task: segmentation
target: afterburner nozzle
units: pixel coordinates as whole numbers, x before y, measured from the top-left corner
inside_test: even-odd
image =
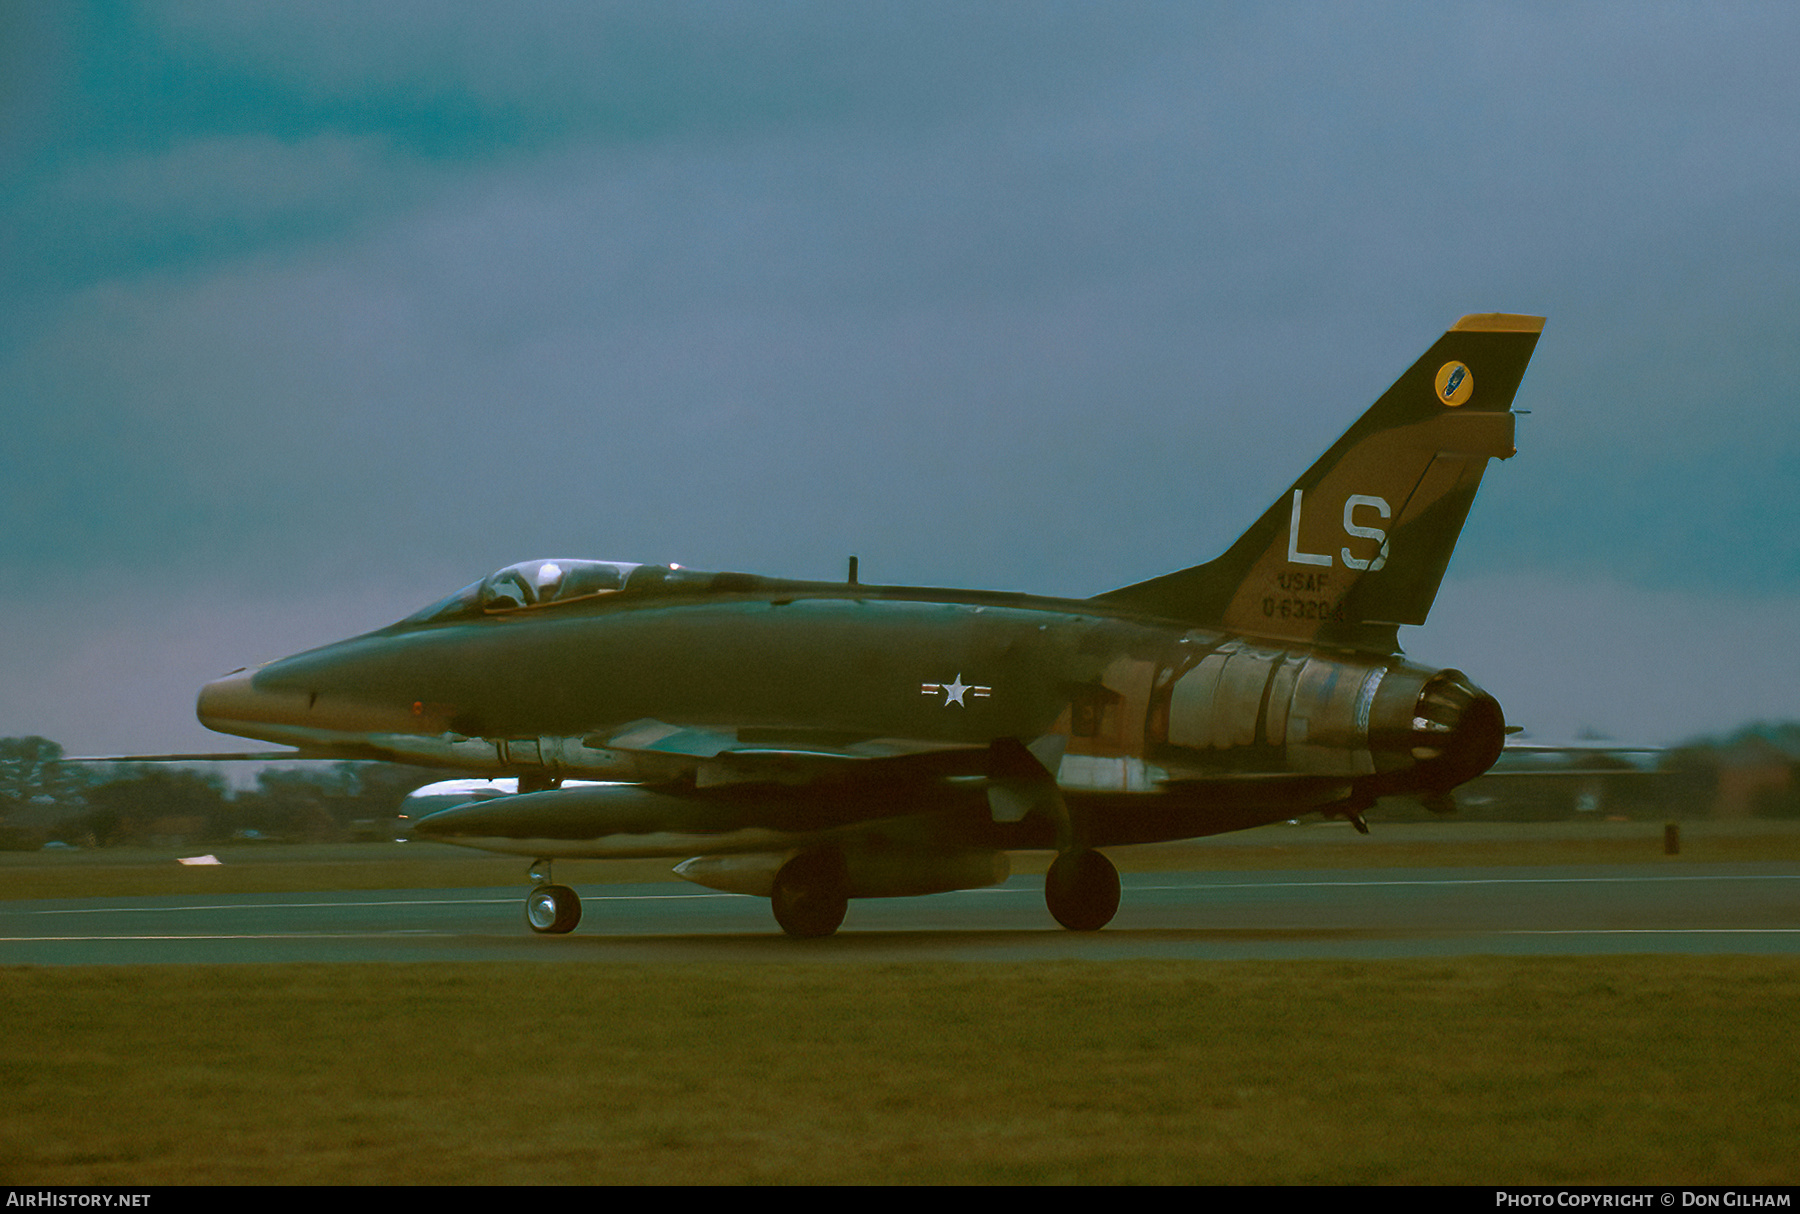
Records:
[[[1460,671],[1443,670],[1426,683],[1417,700],[1412,732],[1412,754],[1431,786],[1447,790],[1481,775],[1491,768],[1503,750],[1506,728],[1504,714],[1496,698],[1477,687]]]

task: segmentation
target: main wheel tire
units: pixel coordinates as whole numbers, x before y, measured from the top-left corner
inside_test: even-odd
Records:
[[[847,912],[847,871],[842,853],[833,848],[802,853],[783,865],[776,875],[772,892],[772,909],[777,922],[788,936],[801,939],[823,938],[832,935],[842,923]]]
[[[541,885],[528,894],[525,905],[527,922],[533,931],[542,934],[563,934],[572,930],[580,921],[581,909],[579,897],[573,889],[560,885]]]
[[[1050,913],[1064,928],[1074,931],[1099,931],[1116,915],[1120,900],[1121,888],[1117,870],[1108,859],[1096,851],[1084,850],[1059,854],[1046,875],[1045,898]]]

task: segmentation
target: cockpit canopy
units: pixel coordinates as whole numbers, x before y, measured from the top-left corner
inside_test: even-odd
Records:
[[[551,558],[517,563],[501,569],[479,583],[479,603],[483,611],[510,610],[614,592],[623,588],[629,575],[643,566],[633,563]]]
[[[560,558],[546,558],[512,564],[401,621],[399,626],[413,626],[516,613],[562,604],[599,600],[611,595],[693,595],[767,592],[770,588],[806,585],[735,572],[703,572],[670,565]]]
[[[549,558],[516,563],[502,569],[412,616],[405,623],[427,623],[517,610],[608,595],[625,589],[629,582],[660,583],[670,574],[670,566],[563,558]]]

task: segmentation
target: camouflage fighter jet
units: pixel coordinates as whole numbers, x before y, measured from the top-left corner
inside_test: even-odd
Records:
[[[1083,600],[859,583],[804,581],[649,564],[553,558],[511,565],[390,627],[221,678],[200,691],[197,715],[210,729],[295,747],[297,755],[397,761],[515,780],[518,791],[433,812],[416,822],[414,837],[533,858],[527,923],[538,933],[569,932],[581,916],[578,895],[549,879],[555,858],[672,857],[681,876],[710,887],[772,898],[775,920],[793,937],[826,937],[841,925],[849,900],[983,887],[1006,879],[1010,850],[1054,849],[1044,891],[1050,914],[1069,930],[1097,931],[1115,915],[1121,891],[1116,869],[1100,848],[1229,832],[1316,811],[1364,826],[1362,813],[1384,794],[1441,799],[1494,764],[1507,732],[1500,706],[1458,670],[1423,668],[1400,655],[1397,626],[1424,622],[1489,459],[1514,455],[1513,399],[1542,328],[1542,318],[1487,313],[1461,318],[1218,559]]]

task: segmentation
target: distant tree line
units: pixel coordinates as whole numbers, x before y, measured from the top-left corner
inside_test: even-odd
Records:
[[[393,838],[393,821],[403,799],[416,788],[445,774],[394,764],[345,762],[311,764],[303,768],[264,767],[257,775],[255,788],[232,790],[219,774],[190,766],[160,763],[63,763],[64,748],[49,739],[33,736],[0,738],[0,850],[37,849],[54,842],[79,847],[212,843],[254,839],[295,842],[326,842]]]
[[[1661,763],[1685,788],[1702,794],[1714,815],[1730,817],[1800,818],[1800,722],[1777,723],[1754,722],[1725,737],[1702,739],[1666,752]]]
[[[1504,821],[1553,821],[1577,818],[1619,818],[1638,820],[1701,818],[1800,818],[1800,722],[1750,724],[1725,737],[1701,738],[1650,755],[1627,748],[1608,750],[1606,739],[1589,736],[1567,749],[1536,752],[1506,751],[1490,773],[1456,790],[1459,817],[1471,820]]]
[[[47,738],[34,736],[0,738],[0,849],[35,849],[54,843],[83,847],[209,843],[251,839],[298,842],[325,842],[393,838],[393,821],[405,796],[420,785],[455,774],[384,763],[339,762],[261,769],[254,788],[233,790],[213,771],[178,765],[63,763],[63,748]],[[1701,739],[1660,753],[1651,771],[1603,751],[1552,756],[1524,772],[1484,778],[1458,791],[1460,816],[1480,820],[1557,820],[1593,814],[1633,818],[1706,816],[1800,818],[1800,723],[1751,724],[1726,737]]]

